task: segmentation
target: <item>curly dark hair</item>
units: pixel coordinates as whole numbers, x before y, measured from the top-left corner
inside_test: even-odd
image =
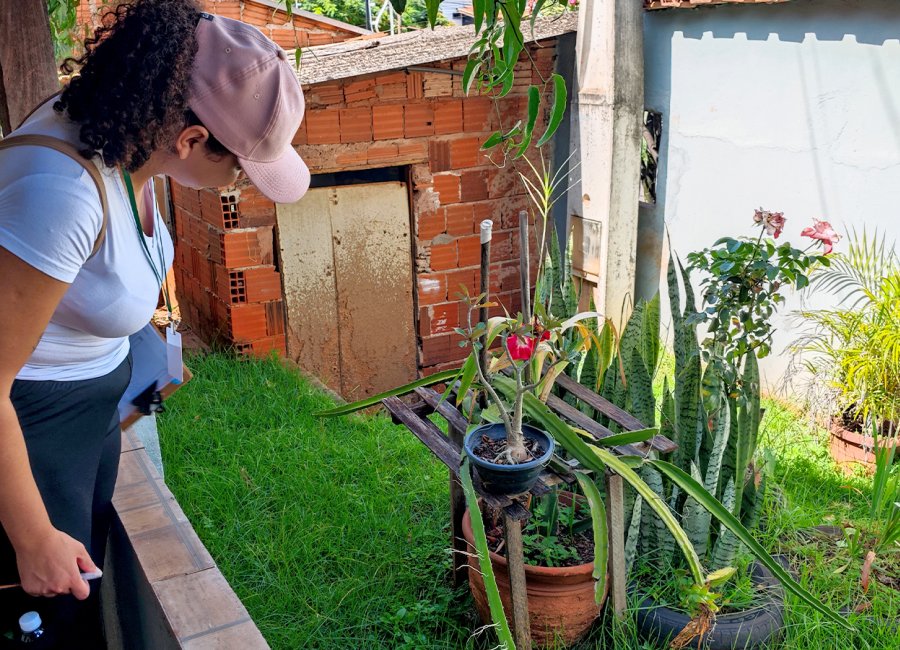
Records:
[[[131,173],[145,164],[154,151],[171,147],[182,128],[199,122],[187,106],[192,65],[197,48],[195,33],[201,10],[196,0],[137,0],[132,3],[120,4],[103,15],[94,35],[84,40],[84,54],[79,58],[67,58],[61,66],[63,73],[70,74],[76,71],[53,108],[81,126],[78,134],[88,156],[99,154],[105,165],[112,167],[122,165]],[[211,153],[223,153],[227,151],[216,141],[208,144]]]

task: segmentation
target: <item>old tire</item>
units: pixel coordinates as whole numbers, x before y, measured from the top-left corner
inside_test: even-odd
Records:
[[[751,578],[754,585],[760,589],[762,602],[757,606],[747,610],[717,616],[715,625],[702,646],[706,650],[734,650],[771,649],[779,644],[783,635],[784,596],[783,587],[767,567],[755,561],[751,566]],[[665,607],[657,606],[651,598],[644,598],[636,615],[641,637],[664,647],[683,629],[690,619],[687,614]]]

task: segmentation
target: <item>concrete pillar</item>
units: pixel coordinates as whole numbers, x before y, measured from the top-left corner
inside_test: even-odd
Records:
[[[643,105],[643,82],[642,3],[636,0],[587,0],[581,4],[577,42],[578,104],[578,125],[581,166],[581,213],[573,215],[575,235],[574,268],[587,280],[597,284],[594,299],[598,310],[611,318],[618,325],[627,319],[634,296]]]

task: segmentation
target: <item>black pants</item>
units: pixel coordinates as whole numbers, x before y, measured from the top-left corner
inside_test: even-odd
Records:
[[[130,380],[132,365],[130,356],[114,371],[100,378],[80,381],[14,381],[11,398],[23,431],[33,474],[53,525],[84,544],[94,562],[102,568],[112,511],[111,500],[117,476],[121,442],[117,405]],[[0,591],[0,648],[4,647],[7,631],[18,631],[18,617],[28,611],[38,611],[47,634],[40,644],[26,647],[81,648],[104,648],[99,606],[99,581],[91,581],[91,595],[86,601],[79,601],[70,595],[47,598],[32,598],[19,589]],[[0,585],[19,581],[15,553],[5,534],[0,530]]]

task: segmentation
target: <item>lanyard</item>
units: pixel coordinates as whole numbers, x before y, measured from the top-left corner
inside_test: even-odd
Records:
[[[154,232],[156,243],[156,251],[160,266],[157,268],[146,242],[146,237],[141,223],[131,176],[123,167],[122,172],[139,240],[151,269],[162,291],[170,323],[174,322],[173,313],[165,275],[166,269],[162,244],[162,239],[157,233],[159,226],[154,213]]]

